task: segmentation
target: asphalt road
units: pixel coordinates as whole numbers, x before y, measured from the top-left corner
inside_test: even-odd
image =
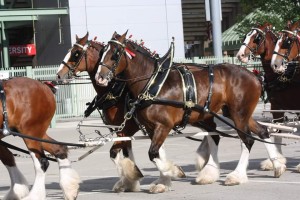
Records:
[[[189,140],[182,137],[168,138],[166,142],[167,157],[182,167],[188,177],[174,181],[172,191],[160,194],[148,194],[149,184],[157,178],[159,174],[153,163],[148,160],[148,150],[150,143],[149,139],[133,141],[133,146],[136,162],[144,175],[141,185],[142,191],[133,193],[115,193],[111,191],[114,184],[118,179],[117,171],[109,156],[110,143],[108,143],[95,152],[79,162],[73,162],[73,167],[80,175],[82,181],[78,198],[80,200],[109,200],[114,199],[125,200],[140,199],[147,200],[183,199],[187,200],[200,199],[210,199],[251,200],[259,199],[270,200],[283,199],[294,200],[299,199],[300,191],[300,173],[296,172],[295,166],[300,163],[300,145],[293,140],[286,139],[283,141],[294,144],[283,147],[284,154],[287,158],[287,171],[279,178],[273,178],[273,171],[260,171],[260,162],[267,157],[267,153],[262,143],[256,142],[251,152],[248,170],[249,182],[238,186],[224,186],[224,182],[226,175],[235,169],[240,155],[240,140],[222,138],[219,148],[219,158],[221,170],[221,177],[217,182],[209,185],[196,185],[192,183],[198,175],[194,167],[195,161],[195,152],[199,144],[199,142]],[[49,134],[56,139],[60,141],[71,142],[77,143],[79,135],[76,129],[77,121],[70,121],[58,122],[55,128],[49,129]],[[47,199],[63,199],[62,191],[59,186],[59,171],[56,163],[51,162],[47,174],[46,181]],[[19,168],[24,174],[30,184],[33,184],[34,176],[34,171],[31,159],[21,153],[21,157],[16,157]],[[5,167],[0,165],[1,176],[0,181],[0,200],[4,195],[8,191],[10,183],[9,177]],[[73,161],[90,149],[71,149],[69,158]],[[22,140],[12,136],[4,139],[20,147],[24,147]],[[261,118],[262,103],[256,109],[255,118]],[[93,129],[87,128],[84,133],[92,133],[87,137],[93,137]],[[188,127],[186,131],[190,132],[197,131],[194,128]],[[88,121],[96,124],[98,120]],[[107,131],[104,129],[98,129],[102,131]]]

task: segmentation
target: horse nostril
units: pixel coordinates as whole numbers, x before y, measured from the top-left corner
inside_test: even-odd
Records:
[[[57,74],[57,79],[60,79],[60,75]]]

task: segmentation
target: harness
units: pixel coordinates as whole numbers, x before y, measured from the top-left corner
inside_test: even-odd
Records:
[[[2,132],[4,136],[5,136],[9,135],[11,131],[10,130],[8,126],[8,116],[6,106],[6,97],[5,92],[3,86],[3,82],[4,81],[0,80],[0,97],[2,104],[3,114],[2,112],[3,116],[3,128]]]
[[[282,30],[283,33],[291,34],[292,36],[291,41],[292,39],[292,43],[291,44],[287,43],[290,41],[287,40],[287,42],[285,40],[282,46],[287,49],[287,50],[286,54],[282,54],[276,51],[273,52],[273,54],[276,54],[282,57],[283,57],[283,58],[287,63],[289,59],[288,57],[291,51],[292,47],[292,46],[294,43],[295,42],[297,46],[298,55],[296,56],[299,56],[299,48],[300,50],[299,44],[300,40],[300,36],[298,36],[298,30],[293,32],[288,30]],[[287,38],[289,38],[288,36]]]
[[[181,124],[176,126],[175,129],[178,130],[179,128],[184,129],[186,126],[189,120],[191,112],[192,112],[192,106],[193,108],[196,103],[197,105],[197,92],[196,87],[195,80],[193,75],[187,67],[186,65],[180,65],[182,66],[177,66],[175,67],[179,73],[181,77],[183,86],[183,93],[184,98],[183,100],[185,105],[184,110],[183,118]]]

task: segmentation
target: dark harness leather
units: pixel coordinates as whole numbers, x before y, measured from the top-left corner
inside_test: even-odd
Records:
[[[2,134],[6,136],[10,134],[10,130],[8,126],[8,116],[6,106],[6,97],[5,92],[3,86],[3,82],[4,81],[0,80],[0,97],[2,104],[3,114],[2,112],[3,116],[3,129]]]

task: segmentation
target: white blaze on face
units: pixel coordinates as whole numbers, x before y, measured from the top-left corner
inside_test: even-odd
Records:
[[[99,75],[101,71],[102,65],[100,64],[98,68],[97,72],[95,76],[96,81],[103,81],[99,79],[102,77],[99,77]],[[104,59],[105,58],[107,54],[110,49],[110,45],[108,45],[102,56],[100,63],[103,63]]]
[[[66,64],[67,63],[71,56],[71,50],[70,53],[69,51],[63,60]],[[62,62],[59,67],[57,72],[60,72],[63,68],[65,66]]]
[[[282,42],[282,37],[280,37],[277,42],[275,47],[274,52],[279,52],[280,48],[279,44],[283,43]],[[272,56],[271,63],[272,67],[274,65],[277,58],[277,54],[273,54]]]
[[[247,45],[244,45],[241,46],[238,53],[237,52],[237,57],[239,58],[241,62],[246,62],[244,63],[248,62],[248,55],[246,55],[246,49],[247,47],[245,46],[248,45],[249,45],[250,41],[252,36],[256,34],[257,32],[258,31],[254,30],[252,31],[247,34],[245,39],[243,43],[245,44]]]

